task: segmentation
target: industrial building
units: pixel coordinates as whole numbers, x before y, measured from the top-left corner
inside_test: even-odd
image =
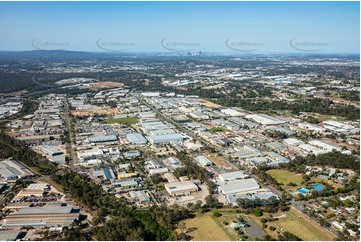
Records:
[[[209,160],[209,159],[204,156],[198,156],[194,159],[198,162],[198,164],[204,167],[208,166],[212,166],[213,164],[213,162]]]
[[[43,145],[39,146],[39,147],[43,153],[45,153],[47,155],[51,156],[55,156],[64,154],[64,152],[58,150],[48,145]]]
[[[230,181],[238,180],[247,178],[250,176],[246,174],[245,174],[241,171],[234,171],[236,172],[232,172],[219,174],[219,180],[223,182],[224,183]]]
[[[144,190],[140,191],[130,191],[129,193],[130,197],[134,200],[136,200],[140,203],[142,204],[146,204],[150,202],[150,199]]]
[[[22,233],[24,233],[20,230],[0,230],[0,241],[15,241],[19,238],[20,238]]]
[[[147,142],[147,141],[144,136],[139,133],[129,133],[131,134],[127,134],[126,137],[129,142],[133,144],[139,145],[146,144]]]
[[[91,143],[95,143],[106,142],[111,142],[119,140],[117,139],[119,138],[115,135],[108,135],[106,136],[97,136],[89,137],[87,138],[90,144]]]
[[[269,192],[265,192],[247,193],[243,193],[227,194],[227,201],[232,204],[235,205],[237,205],[237,199],[247,199],[253,201],[251,200],[256,200],[256,199],[261,201],[264,200],[269,200],[273,197],[276,203],[277,202],[280,200],[278,196],[273,193],[268,191]]]
[[[251,178],[249,179],[245,179],[227,182],[226,184],[220,186],[219,189],[222,193],[226,195],[236,193],[245,192],[259,189],[260,187],[256,181],[255,179]]]
[[[300,140],[293,138],[286,138],[288,139],[284,139],[283,142],[287,145],[292,146],[296,146],[304,144],[304,142]]]
[[[243,113],[236,111],[232,109],[224,109],[220,110],[221,112],[226,114],[226,115],[234,117],[241,116],[245,116],[245,113]]]
[[[304,155],[307,155],[313,153],[311,154],[317,155],[327,153],[327,151],[320,149],[315,146],[308,144],[302,144],[298,146],[298,147]]]
[[[110,180],[115,179],[115,175],[112,169],[110,168],[100,168],[102,169],[94,170],[93,170],[92,174],[94,178],[97,178],[105,180]]]
[[[42,207],[30,207],[20,208],[17,212],[7,215],[3,221],[1,229],[19,229],[23,227],[45,227],[43,226],[52,227],[59,227],[70,226],[74,221],[79,219],[80,214],[78,209],[74,209],[69,206],[62,206],[46,205]]]
[[[124,180],[113,180],[111,184],[112,184],[113,187],[119,187],[123,189],[124,190],[134,189],[139,187],[138,183],[133,177],[132,179]]]
[[[8,159],[0,161],[0,178],[2,178],[2,180],[9,181],[14,181],[20,178],[21,178],[29,176],[34,175],[31,171],[24,166],[18,162],[12,159]]]
[[[153,144],[165,143],[174,142],[181,142],[183,141],[183,137],[180,135],[175,133],[175,134],[157,135],[152,135],[148,137],[149,142]]]
[[[172,173],[165,173],[163,176],[167,179],[169,183],[180,181],[175,177],[176,176]]]
[[[191,193],[196,192],[198,191],[198,187],[193,182],[189,181],[185,181],[181,182],[174,182],[165,184],[165,188],[169,195],[172,196],[176,196],[187,195]]]
[[[331,151],[335,150],[339,152],[343,151],[342,150],[342,147],[329,143],[325,141],[319,140],[311,140],[313,141],[309,141],[308,143],[324,150],[328,152],[333,152]]]
[[[251,115],[246,115],[247,120],[248,119],[251,119],[260,124],[265,125],[272,125],[283,124],[287,122],[279,118],[274,117],[264,114],[249,114]]]

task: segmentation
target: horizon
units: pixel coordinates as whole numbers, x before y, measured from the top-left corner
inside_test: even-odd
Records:
[[[359,2],[0,2],[0,21],[9,25],[2,24],[0,28],[3,34],[0,38],[1,51],[61,50],[100,53],[112,52],[117,53],[129,52],[134,53],[187,53],[187,51],[209,53],[272,54],[322,53],[327,54],[360,54]]]

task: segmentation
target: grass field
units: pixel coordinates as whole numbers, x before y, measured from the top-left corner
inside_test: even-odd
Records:
[[[109,118],[105,121],[105,122],[109,124],[116,124],[114,123],[129,125],[136,124],[138,121],[139,120],[135,117],[118,118],[115,118],[111,117]]]
[[[315,222],[309,221],[304,214],[299,211],[295,209],[291,209],[289,213],[286,213],[286,216],[281,218],[277,221],[268,224],[277,228],[281,228],[294,234],[306,241],[331,241],[336,237],[332,233],[328,231]]]
[[[195,217],[195,218],[184,220],[185,225],[188,230],[192,229],[190,228],[195,228],[193,232],[188,232],[188,235],[192,236],[193,240],[202,241],[230,241],[231,239],[230,237],[215,220],[211,217],[213,215],[207,214],[200,214]]]
[[[301,186],[302,178],[302,174],[298,174],[290,172],[286,170],[276,169],[271,169],[273,170],[268,170],[266,173],[270,175],[275,178],[278,182],[284,184],[283,187],[289,187],[286,185],[290,182],[293,182],[297,184],[299,186]]]
[[[305,241],[332,241],[336,237],[330,232],[325,229],[315,222],[311,221],[307,219],[306,215],[295,209],[291,208],[291,210],[285,213],[283,217],[282,216],[276,221],[270,222],[266,222],[268,227],[264,230],[275,239],[279,238],[277,237],[277,231],[287,231],[292,233],[299,237]],[[260,218],[253,215],[244,215],[249,218],[250,218],[256,222],[259,226],[263,226],[260,221]],[[277,229],[275,231],[271,231],[269,228],[271,225]],[[267,217],[266,215],[262,217]],[[274,217],[278,216],[273,215]]]
[[[227,130],[223,127],[213,127],[209,129],[207,129],[208,132],[213,133],[221,132]]]

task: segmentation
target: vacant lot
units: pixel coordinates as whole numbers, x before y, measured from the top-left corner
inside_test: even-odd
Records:
[[[115,108],[104,108],[106,109],[82,110],[71,111],[72,115],[74,116],[87,117],[93,115],[114,115],[119,114],[119,111]]]
[[[90,84],[92,88],[90,89],[98,90],[102,89],[106,89],[117,88],[124,87],[124,84],[123,83],[115,82],[93,82],[95,83],[90,83]]]
[[[214,163],[217,167],[222,168],[222,167],[228,170],[238,170],[240,169],[227,160],[222,156],[218,156],[218,154],[216,153],[208,153],[204,155]]]
[[[298,174],[290,172],[286,170],[276,169],[271,169],[273,170],[268,170],[267,173],[268,174],[275,178],[278,182],[284,184],[284,187],[289,187],[286,185],[290,182],[296,183],[299,186],[301,186],[302,178],[302,174]]]
[[[109,124],[113,124],[116,123],[121,124],[130,125],[138,123],[138,119],[135,117],[118,118],[116,118],[110,117],[112,118],[108,118],[105,122]]]
[[[221,107],[221,106],[212,102],[202,99],[196,99],[200,104],[206,107],[215,108]]]
[[[185,224],[186,229],[192,232],[188,232],[188,235],[192,236],[193,240],[200,241],[230,241],[231,239],[218,223],[211,217],[213,215],[205,214],[201,214],[194,217],[196,218],[188,219],[183,221]]]
[[[306,215],[295,209],[291,208],[291,210],[280,215],[282,216],[272,215],[275,217],[279,217],[279,220],[271,222],[267,222],[268,227],[264,230],[274,238],[277,239],[277,232],[287,231],[292,233],[299,237],[305,241],[332,241],[336,236],[322,227],[317,223],[313,221],[308,220]],[[250,218],[254,221],[260,226],[262,226],[260,221],[260,217],[257,217],[253,215],[244,215],[249,218]],[[276,231],[271,231],[269,228],[272,226],[276,228]],[[267,218],[269,215],[264,215],[263,217]]]
[[[332,241],[335,237],[333,234],[322,227],[317,223],[313,221],[308,220],[306,216],[302,213],[295,209],[291,209],[290,212],[287,212],[285,217],[280,218],[278,221],[275,221],[268,224],[277,228],[281,228],[286,231],[288,231],[307,241]]]

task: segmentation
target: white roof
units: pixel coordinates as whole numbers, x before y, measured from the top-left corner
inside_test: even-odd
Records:
[[[183,182],[174,182],[165,184],[165,186],[169,191],[176,192],[184,190],[197,189],[199,188],[192,182],[190,181],[185,181]]]
[[[304,142],[298,139],[292,138],[286,138],[288,139],[284,139],[283,142],[289,145],[295,146],[299,145],[304,144]]]
[[[240,180],[232,181],[229,182],[224,185],[220,186],[220,188],[224,194],[236,193],[238,192],[249,191],[259,189],[259,186],[255,179],[251,179],[244,179]]]
[[[249,176],[245,174],[241,171],[234,171],[236,172],[232,172],[219,174],[219,178],[223,179],[224,181],[231,180],[242,179],[246,177],[247,177]]]
[[[226,114],[234,117],[237,116],[244,116],[245,114],[232,109],[223,109],[220,111]]]

